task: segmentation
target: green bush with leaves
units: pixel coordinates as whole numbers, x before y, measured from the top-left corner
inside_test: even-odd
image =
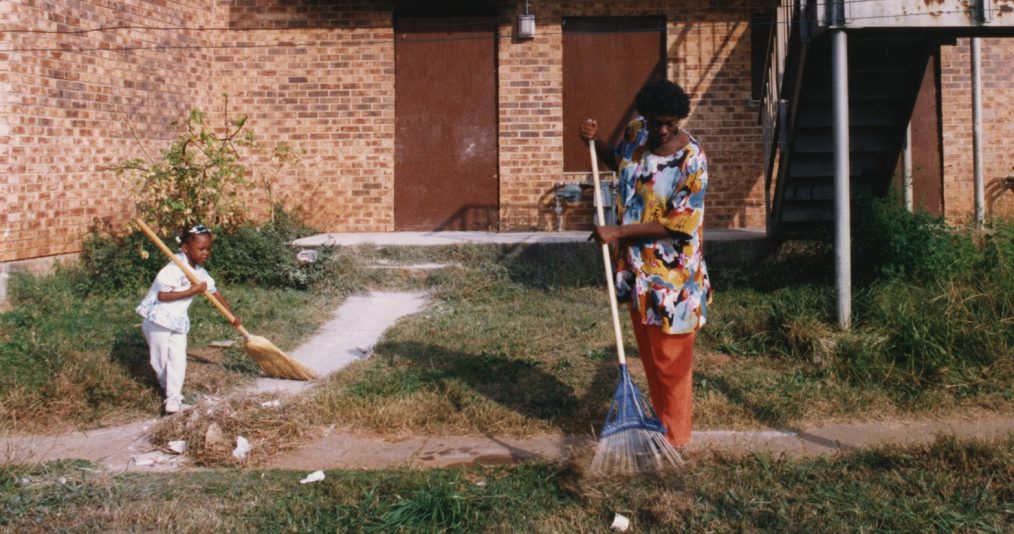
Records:
[[[981,260],[981,252],[976,248],[971,232],[947,225],[943,219],[924,212],[908,213],[895,195],[869,203],[858,215],[853,230],[853,273],[859,281],[894,279],[925,281],[939,280],[972,272]]]
[[[216,280],[227,284],[246,283],[267,288],[286,288],[305,289],[341,276],[331,249],[320,249],[317,262],[303,264],[296,259],[297,251],[288,245],[288,241],[317,233],[277,206],[273,220],[259,226],[247,223],[232,227],[221,226],[213,228],[215,242],[208,268]],[[124,291],[137,291],[148,286],[159,269],[169,261],[141,232],[118,236],[107,232],[96,232],[87,237],[82,255],[79,285],[84,292],[113,293]],[[174,235],[164,235],[163,239],[172,250],[178,248]]]
[[[172,123],[179,133],[157,161],[150,157],[131,159],[114,167],[114,172],[131,186],[137,215],[161,234],[170,235],[197,222],[226,228],[243,224],[247,214],[242,192],[256,186],[263,189],[271,206],[275,201],[274,182],[284,167],[301,159],[299,151],[284,142],[276,144],[270,152],[271,162],[263,172],[254,173],[242,163],[240,148],[259,149],[255,133],[246,127],[247,117],[243,115],[232,119],[229,114],[228,98],[224,96],[224,128],[219,135],[208,122],[207,114],[195,108],[183,119]]]
[[[208,123],[206,114],[198,109],[191,110],[185,119],[172,124],[180,131],[168,148],[163,151],[159,160],[137,158],[129,160],[115,167],[116,175],[126,178],[133,187],[137,214],[161,234],[169,234],[175,232],[196,221],[219,225],[237,224],[244,219],[245,211],[240,192],[247,187],[246,169],[240,162],[238,147],[254,145],[253,131],[244,131],[246,116],[230,119],[226,102],[225,118],[226,129],[220,137]]]
[[[715,269],[712,275],[717,289],[715,301],[709,311],[709,324],[701,333],[701,340],[718,349],[742,355],[770,355],[829,364],[835,374],[853,383],[880,386],[913,399],[932,391],[946,391],[955,397],[995,393],[996,384],[1008,384],[1014,377],[1014,221],[996,221],[986,233],[948,225],[935,216],[907,212],[895,198],[874,201],[857,212],[853,229],[853,326],[850,332],[838,332],[834,316],[834,271],[832,247],[826,242],[785,242],[771,257],[745,271]]]

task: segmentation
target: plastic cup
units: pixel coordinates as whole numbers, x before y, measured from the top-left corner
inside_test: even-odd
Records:
[[[629,527],[630,522],[628,518],[618,513],[615,513],[614,519],[610,527],[613,530],[621,532],[625,532]]]

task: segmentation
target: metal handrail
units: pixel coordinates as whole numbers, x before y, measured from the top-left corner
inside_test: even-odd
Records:
[[[764,89],[761,111],[765,181],[764,186],[764,197],[766,216],[770,219],[774,213],[777,189],[773,194],[775,163],[780,149],[782,154],[780,165],[785,163],[784,157],[788,147],[791,108],[790,104],[797,87],[786,86],[799,76],[790,76],[787,81],[787,70],[796,68],[788,63],[793,47],[798,47],[801,42],[808,40],[811,29],[804,19],[804,13],[812,10],[814,0],[778,0],[775,10],[774,28],[769,39],[766,63]]]
[[[793,19],[798,19],[799,0],[779,0],[775,10],[773,29],[769,39],[765,73],[764,92],[761,109],[765,179],[765,206],[770,212],[771,206],[770,191],[775,154],[778,147],[776,141],[780,132],[779,109],[784,107],[782,100],[782,88],[785,72],[785,64],[788,53]]]

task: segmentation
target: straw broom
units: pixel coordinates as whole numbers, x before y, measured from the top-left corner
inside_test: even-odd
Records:
[[[614,393],[591,465],[591,471],[597,475],[631,475],[676,467],[684,461],[666,438],[666,429],[630,377],[627,367],[610,256],[609,245],[604,242],[601,247],[607,284],[620,373],[620,382]],[[589,144],[594,184],[594,199],[598,217],[597,225],[604,225],[604,212],[602,204],[597,155],[595,151],[594,140],[590,139]]]
[[[315,372],[288,356],[265,337],[250,334],[241,324],[236,328],[245,338],[245,348],[248,354],[258,365],[267,376],[278,378],[300,380],[311,380],[318,377]],[[145,222],[140,219],[134,219],[135,223],[145,235],[165,253],[184,273],[192,284],[196,285],[201,283],[192,269],[178,258],[164,243]],[[230,323],[234,323],[235,317],[209,290],[202,293],[213,306],[221,312]]]

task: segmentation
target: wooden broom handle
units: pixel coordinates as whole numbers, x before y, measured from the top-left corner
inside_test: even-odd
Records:
[[[144,234],[174,262],[178,266],[193,285],[199,285],[201,281],[189,266],[178,258],[164,243],[144,221],[139,218],[135,218],[134,222]],[[225,317],[231,324],[235,321],[235,317],[209,290],[205,290],[203,294],[211,304],[213,304]],[[235,328],[247,339],[252,336],[241,324]]]
[[[619,316],[618,307],[609,248],[609,244],[603,243],[601,248],[608,289],[614,333],[616,342],[618,361],[620,365],[626,365],[625,351],[622,336],[622,331]],[[598,225],[605,225],[604,212],[601,196],[601,189],[598,168],[598,159],[593,138],[588,140],[594,185],[594,201],[598,218]]]

